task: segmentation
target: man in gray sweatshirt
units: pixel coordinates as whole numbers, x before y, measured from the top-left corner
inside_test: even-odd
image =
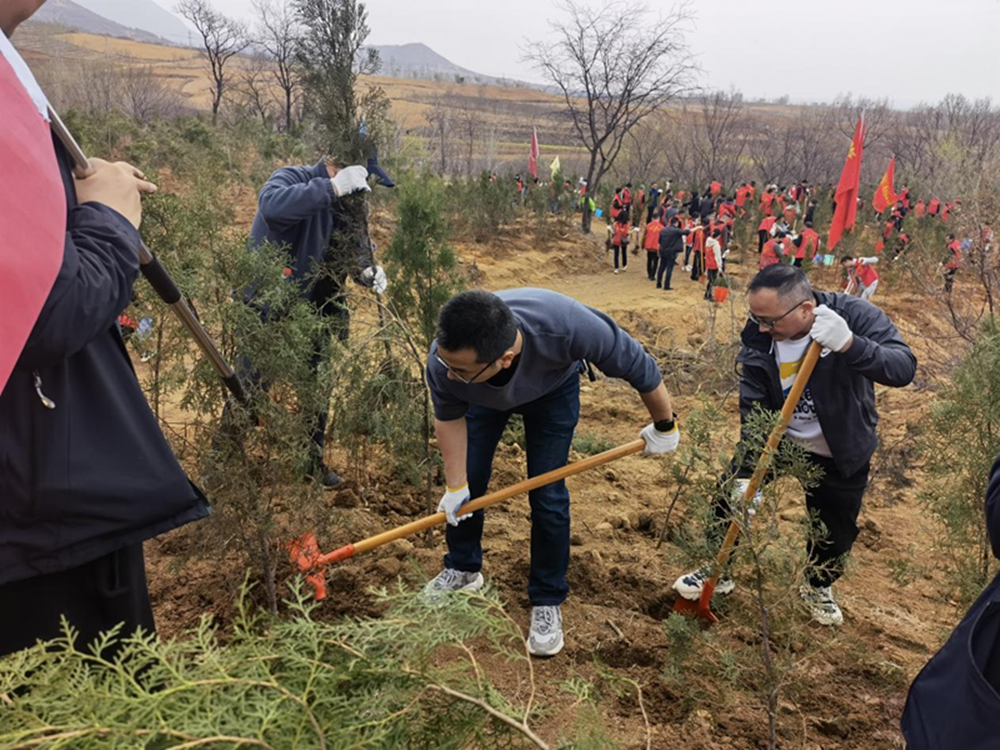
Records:
[[[461,515],[461,505],[487,492],[495,449],[511,414],[521,414],[524,418],[528,476],[536,476],[565,466],[579,414],[579,378],[589,361],[609,377],[623,378],[638,391],[653,420],[642,432],[648,455],[675,451],[680,439],[671,404],[656,361],[607,315],[561,294],[541,289],[525,288],[498,292],[468,291],[455,296],[442,308],[428,360],[427,376],[435,411],[435,429],[448,487],[437,509],[447,515],[445,570],[426,585],[425,594],[432,599],[457,590],[475,590],[481,587],[483,511]],[[529,492],[531,519],[531,564],[527,590],[533,608],[527,648],[535,656],[554,656],[564,647],[560,606],[568,592],[566,577],[569,559],[569,493],[563,480]]]

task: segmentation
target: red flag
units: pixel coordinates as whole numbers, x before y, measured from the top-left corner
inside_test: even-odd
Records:
[[[528,172],[533,178],[537,179],[538,169],[539,149],[536,128],[533,125],[533,133],[530,147]]]
[[[842,173],[835,192],[836,208],[829,231],[828,248],[832,251],[841,238],[844,231],[852,229],[855,224],[863,148],[863,134],[864,124],[862,115],[856,127]]]
[[[898,198],[894,191],[894,157],[892,157],[887,169],[878,186],[873,197],[873,207],[878,213],[882,213],[888,207],[894,204]]]
[[[6,58],[0,53],[0,109],[3,113],[3,126],[0,130],[0,238],[0,335],[0,393],[5,386],[61,268],[65,238],[66,197],[55,155],[49,127]]]

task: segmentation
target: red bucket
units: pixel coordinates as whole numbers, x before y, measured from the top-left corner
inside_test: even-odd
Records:
[[[730,289],[726,287],[715,286],[712,291],[715,301],[719,303],[724,303],[728,298]]]

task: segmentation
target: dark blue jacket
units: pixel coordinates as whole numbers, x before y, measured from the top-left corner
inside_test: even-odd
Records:
[[[667,225],[661,230],[659,236],[659,251],[663,254],[676,254],[683,250],[683,238],[688,234],[690,230],[682,230],[676,227]]]
[[[984,590],[941,649],[919,673],[910,688],[901,723],[908,750],[994,750],[1000,746],[1000,616],[1000,574]],[[1000,558],[1000,455],[992,467],[985,503],[986,524],[994,557]]]
[[[814,292],[817,303],[826,305],[846,320],[854,336],[850,349],[841,354],[832,353],[820,359],[809,383],[820,424],[838,470],[846,477],[854,474],[868,463],[877,446],[877,416],[873,383],[897,387],[905,386],[913,380],[916,368],[916,358],[891,321],[878,307],[866,301],[844,294]],[[742,346],[736,361],[743,366],[740,382],[740,409],[743,422],[756,403],[768,410],[776,411],[782,408],[784,397],[770,335],[761,332],[756,324],[748,322],[742,334]],[[756,456],[747,455],[738,475],[748,477],[753,473]]]
[[[200,492],[188,481],[149,408],[128,357],[116,321],[129,303],[138,268],[139,234],[119,213],[97,203],[77,205],[69,158],[63,146],[55,144],[69,209],[61,270],[0,399],[0,584],[73,568],[207,515],[209,506]],[[35,390],[36,375],[43,393],[56,403],[54,410],[45,407]]]
[[[367,240],[349,231],[346,206],[335,196],[325,163],[322,159],[316,165],[283,167],[274,172],[258,194],[258,209],[251,228],[251,247],[258,247],[266,241],[274,245],[284,245],[289,251],[292,274],[317,302],[325,302],[327,298],[339,295],[344,280],[350,272],[357,281],[362,270],[375,264],[372,249]],[[331,242],[341,230],[344,234],[343,242],[333,242],[338,249],[336,256],[330,253]],[[321,279],[316,279],[317,267],[327,262],[327,271]]]
[[[258,209],[251,228],[251,247],[258,247],[267,241],[275,245],[285,245],[291,257],[291,268],[293,275],[304,286],[317,265],[323,261],[329,247],[334,224],[334,209],[340,205],[334,193],[325,162],[322,160],[313,166],[292,166],[279,169],[273,173],[258,194]]]

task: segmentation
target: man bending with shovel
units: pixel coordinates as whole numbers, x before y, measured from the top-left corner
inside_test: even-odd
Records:
[[[448,487],[437,508],[447,516],[445,569],[425,586],[425,596],[434,599],[448,592],[479,589],[485,583],[481,574],[484,511],[462,515],[463,504],[486,493],[495,450],[511,414],[524,416],[528,476],[535,476],[565,466],[579,414],[579,377],[590,362],[608,376],[625,379],[638,391],[653,421],[641,431],[649,455],[675,451],[680,439],[670,400],[655,360],[607,315],[551,290],[525,288],[498,292],[470,291],[455,295],[442,309],[428,359],[427,378],[434,404],[436,433]],[[531,563],[527,589],[532,608],[528,647],[533,656],[555,656],[564,646],[560,605],[566,599],[570,538],[569,493],[563,480],[531,491]]]
[[[743,367],[740,382],[740,416],[743,425],[756,404],[768,410],[780,410],[813,341],[825,348],[787,426],[786,436],[810,452],[810,460],[823,471],[818,485],[805,491],[809,515],[821,523],[825,533],[816,524],[809,542],[810,571],[800,593],[814,620],[826,625],[841,625],[842,613],[831,593],[831,584],[842,575],[844,561],[858,533],[857,520],[868,479],[870,460],[877,445],[874,382],[899,388],[912,382],[917,360],[888,317],[871,303],[848,295],[813,291],[805,274],[794,266],[775,264],[759,272],[748,287],[749,316],[737,361]],[[706,566],[678,578],[673,587],[681,597],[697,601],[712,571]],[[737,504],[741,502],[755,467],[755,456],[749,456],[736,470],[732,496]],[[716,499],[714,529],[724,526],[734,512],[743,514],[720,497]],[[727,595],[736,588],[733,579],[723,574],[714,591]],[[717,547],[720,541],[710,530],[710,541]]]

